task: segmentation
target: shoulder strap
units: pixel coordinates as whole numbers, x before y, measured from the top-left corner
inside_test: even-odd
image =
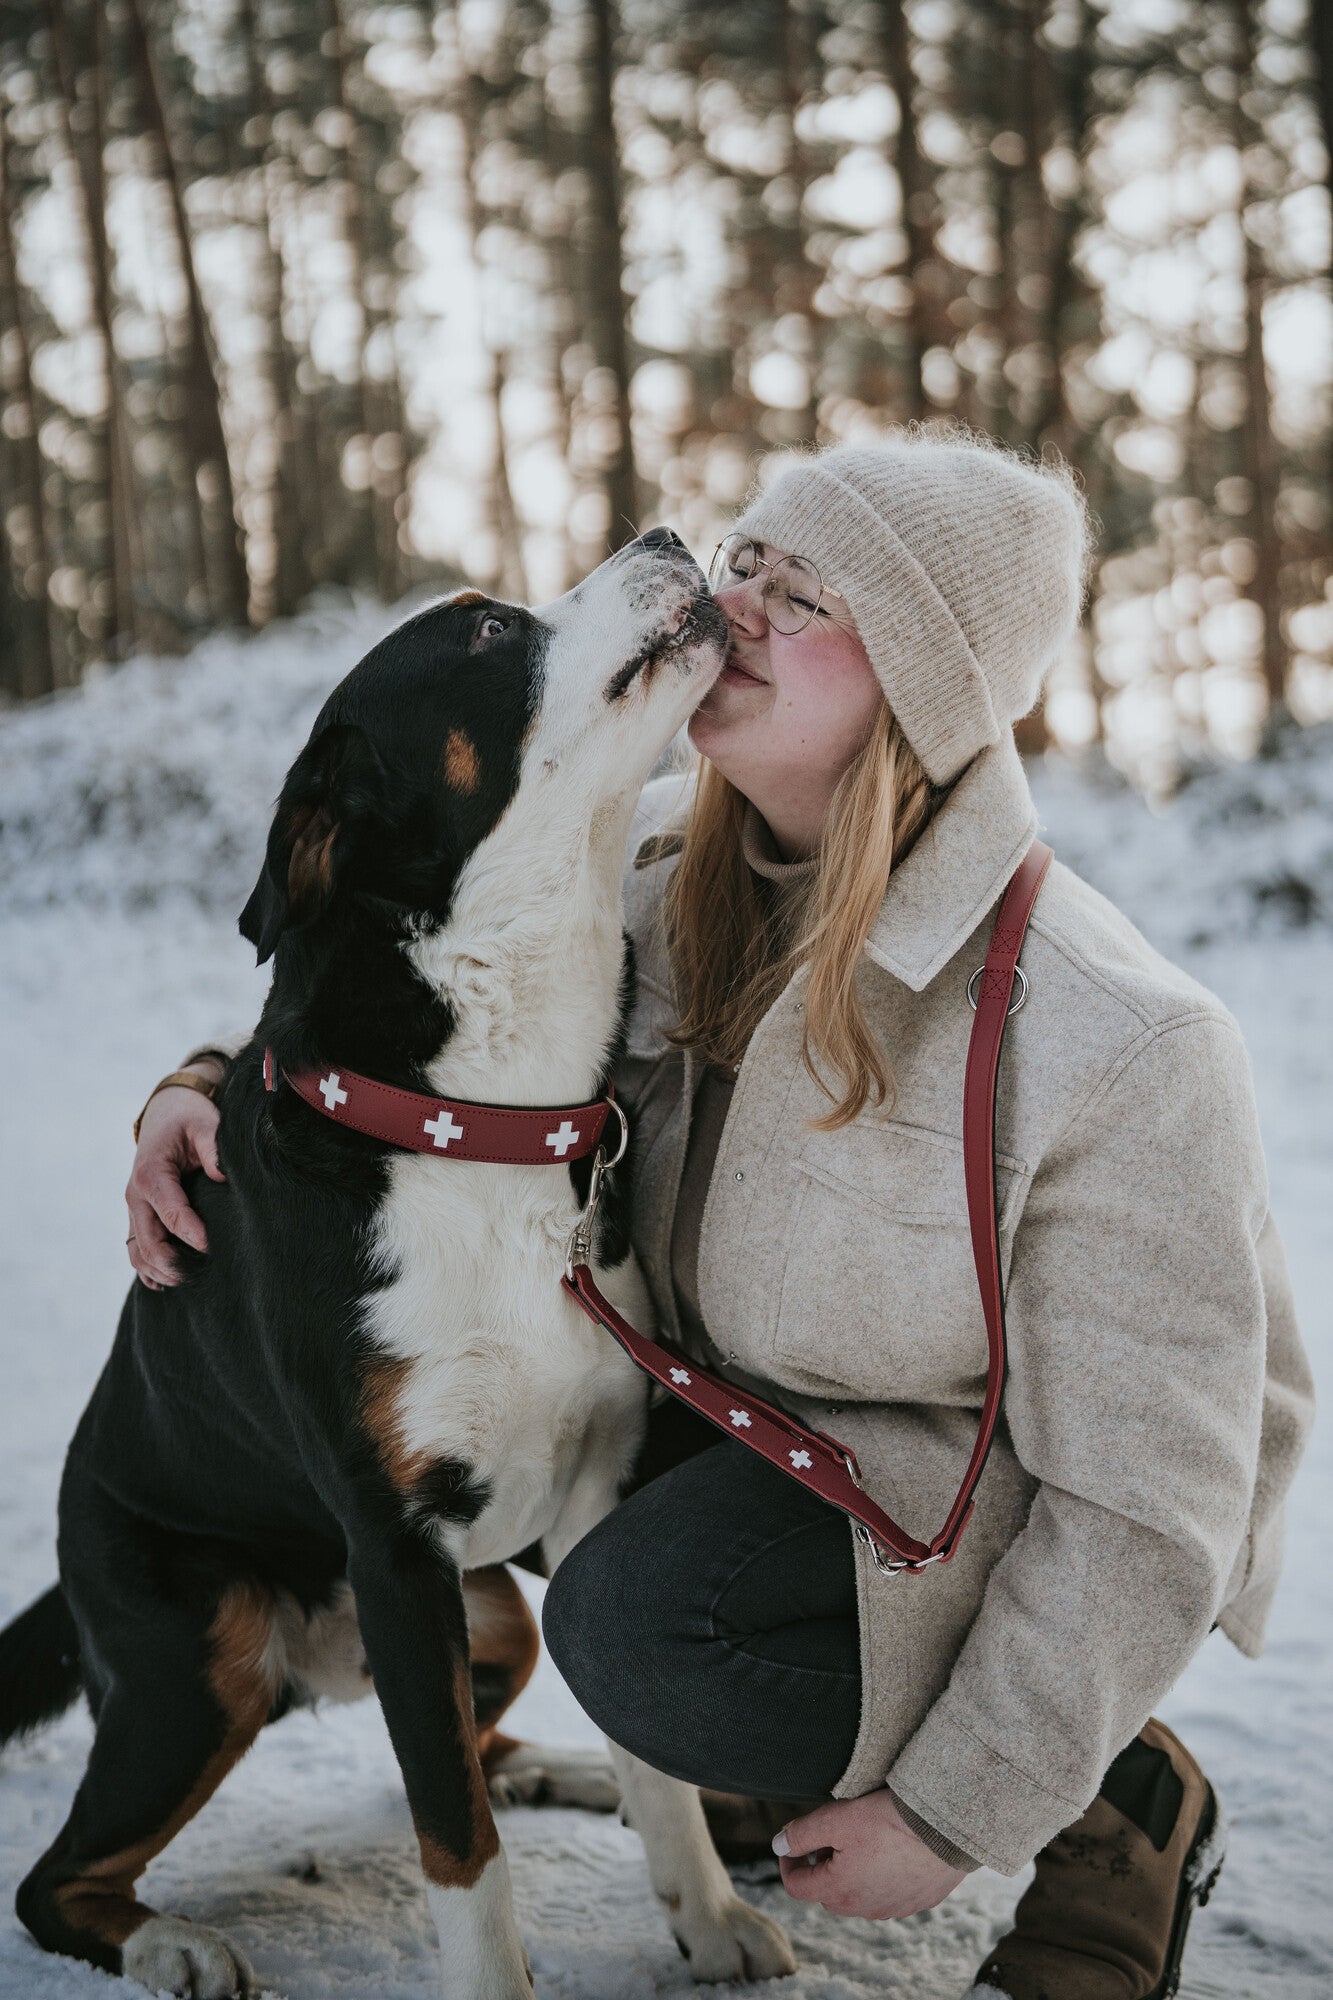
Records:
[[[1035,901],[1053,858],[1052,849],[1035,839],[1002,899],[984,965],[968,986],[975,1013],[965,1072],[963,1118],[964,1166],[973,1252],[988,1336],[988,1379],[978,1433],[964,1479],[943,1528],[932,1544],[932,1554],[947,1560],[971,1513],[973,1497],[988,1455],[1000,1410],[1007,1372],[1007,1346],[999,1250],[994,1161],[995,1088],[1000,1052],[1008,1016],[1026,999],[1027,981],[1018,970],[1018,957]],[[1016,973],[1023,981],[1017,1006],[1010,1006]]]

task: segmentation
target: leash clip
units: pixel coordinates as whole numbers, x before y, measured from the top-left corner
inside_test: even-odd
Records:
[[[629,1128],[627,1116],[617,1099],[613,1097],[607,1100],[620,1122],[619,1144],[613,1157],[606,1159],[600,1139],[593,1157],[588,1199],[576,1222],[568,1240],[565,1262],[565,1275],[572,1283],[575,1264],[591,1264],[592,1239],[604,1176],[623,1159],[628,1146]]]
[[[933,1564],[948,1560],[952,1551],[940,1551],[917,1560],[900,1557],[888,1558],[881,1543],[863,1523],[853,1522],[855,1538],[869,1548],[875,1568],[883,1575],[917,1574]]]

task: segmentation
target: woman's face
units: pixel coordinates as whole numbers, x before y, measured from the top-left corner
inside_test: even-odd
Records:
[[[751,578],[728,583],[714,592],[730,626],[731,646],[726,666],[688,722],[688,738],[761,812],[787,856],[812,851],[835,786],[866,739],[885,698],[844,600],[825,589],[817,613],[803,629],[791,636],[771,629],[761,591],[767,570],[759,568]],[[759,551],[765,563],[775,563],[783,552],[765,543]]]

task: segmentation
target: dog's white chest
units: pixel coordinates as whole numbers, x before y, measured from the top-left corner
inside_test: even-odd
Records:
[[[405,1481],[413,1468],[451,1460],[487,1493],[476,1522],[448,1537],[464,1568],[511,1556],[549,1531],[591,1452],[630,1460],[641,1432],[647,1382],[605,1332],[590,1321],[559,1283],[565,1242],[576,1208],[566,1175],[406,1157],[395,1160],[390,1190],[377,1218],[376,1254],[391,1281],[367,1302],[365,1325],[385,1359],[377,1424]],[[646,1292],[636,1271],[609,1280],[636,1292],[627,1308],[647,1311]]]

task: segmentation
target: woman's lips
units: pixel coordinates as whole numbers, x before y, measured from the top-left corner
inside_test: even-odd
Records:
[[[766,685],[762,678],[745,670],[734,655],[730,654],[718,679],[731,684],[745,686],[759,686]]]

